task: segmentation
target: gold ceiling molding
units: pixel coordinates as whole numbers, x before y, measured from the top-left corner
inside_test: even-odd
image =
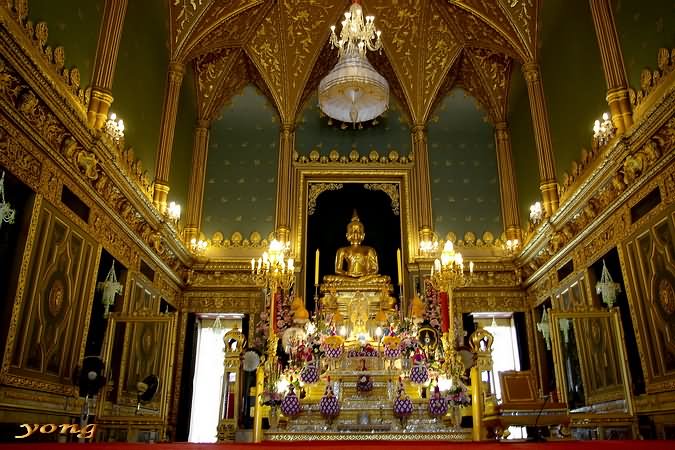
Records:
[[[316,183],[310,182],[308,185],[308,215],[313,215],[316,209],[316,203],[319,197],[323,192],[342,189],[345,186],[341,183]]]
[[[198,103],[198,117],[203,120],[211,120],[218,112],[218,105],[215,100],[220,96],[222,82],[227,79],[232,79],[231,74],[232,67],[240,56],[241,50],[232,48],[225,48],[217,52],[204,55],[197,58],[194,63],[194,67],[196,83]]]
[[[228,239],[225,239],[224,234],[217,230],[208,241],[210,246],[213,248],[252,248],[256,249],[261,248],[266,248],[271,240],[274,239],[274,233],[268,234],[267,238],[263,238],[260,232],[256,231],[251,232],[248,238],[244,238],[243,234],[238,231],[233,232]],[[201,238],[205,239],[207,238],[203,234]]]
[[[193,27],[201,15],[211,4],[215,0],[172,0],[170,8],[170,45],[172,60],[176,60],[176,57],[185,43]]]
[[[249,29],[242,25],[258,23],[251,19],[257,17],[258,12],[275,2],[267,0],[218,0],[211,2],[207,11],[199,17],[198,21],[194,23],[192,29],[183,46],[177,56],[181,61],[188,61],[197,54],[204,53],[205,43],[218,39],[226,34],[239,40],[239,47],[250,36]],[[226,28],[232,28],[237,30],[238,34],[231,34]]]
[[[225,22],[220,23],[217,28],[214,29],[197,41],[194,44],[185,58],[187,61],[192,60],[210,53],[215,53],[224,48],[243,48],[273,5],[273,2],[266,2],[247,10],[245,13],[232,16]]]
[[[10,32],[17,42],[23,41],[38,52],[41,57],[35,62],[40,65],[45,64],[54,76],[49,77],[63,83],[63,91],[68,93],[68,99],[72,101],[67,105],[79,114],[86,121],[86,107],[89,93],[80,86],[80,73],[77,67],[69,69],[65,67],[65,49],[60,46],[53,48],[47,44],[48,34],[48,26],[46,22],[39,22],[35,24],[28,19],[28,0],[9,0],[0,4],[0,21],[11,28]]]
[[[468,49],[466,53],[468,57],[471,61],[483,86],[483,90],[487,95],[490,106],[488,110],[494,123],[506,122],[508,114],[508,92],[510,85],[510,81],[512,60],[503,54],[493,52],[486,49]]]
[[[400,213],[400,202],[399,183],[367,183],[363,185],[366,189],[374,191],[381,191],[388,195],[391,200],[392,211],[397,217]]]

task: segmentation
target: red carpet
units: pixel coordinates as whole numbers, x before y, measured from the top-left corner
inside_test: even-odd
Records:
[[[486,442],[476,443],[470,442],[462,443],[430,441],[349,441],[275,442],[264,442],[260,444],[201,444],[179,443],[145,444],[105,443],[62,444],[52,443],[31,443],[26,441],[22,443],[0,444],[0,450],[64,450],[68,449],[79,450],[200,450],[251,450],[255,448],[280,450],[308,448],[320,450],[341,450],[351,446],[363,450],[387,449],[432,450],[444,449],[453,450],[631,450],[647,448],[651,450],[675,450],[675,441],[662,441],[561,441],[542,443],[517,442],[509,443]]]

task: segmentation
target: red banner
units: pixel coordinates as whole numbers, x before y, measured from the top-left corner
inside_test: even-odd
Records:
[[[439,296],[440,311],[441,327],[441,331],[444,333],[448,332],[449,328],[449,297],[447,292],[440,291]]]

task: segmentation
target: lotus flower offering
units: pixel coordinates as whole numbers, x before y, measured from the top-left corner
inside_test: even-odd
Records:
[[[429,401],[429,411],[430,415],[436,417],[446,415],[448,408],[447,402],[445,398],[441,396],[438,386],[436,386],[433,394]]]
[[[316,360],[311,360],[313,361],[308,361],[301,371],[299,377],[302,382],[306,384],[311,384],[315,383],[319,381],[319,372],[317,367]]]
[[[326,387],[324,395],[321,399],[319,404],[321,413],[329,422],[339,415],[340,410],[340,406],[337,398],[334,394],[329,379],[329,383]]]
[[[290,385],[288,392],[282,401],[280,407],[283,414],[288,417],[294,417],[301,413],[301,408],[299,400],[296,394],[295,394],[293,385]]]
[[[410,372],[410,378],[411,382],[418,384],[422,384],[429,380],[428,371],[426,364],[426,359],[419,349],[417,349],[414,357],[413,358],[413,367]]]
[[[392,359],[396,359],[401,356],[401,351],[400,347],[401,341],[399,337],[390,335],[384,337],[382,341],[384,347],[383,354],[385,358]]]
[[[326,337],[323,344],[323,349],[326,357],[334,359],[338,359],[342,356],[344,345],[344,339],[340,336],[335,335]]]

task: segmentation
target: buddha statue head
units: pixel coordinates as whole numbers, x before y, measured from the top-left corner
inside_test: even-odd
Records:
[[[351,220],[347,226],[347,231],[346,236],[348,241],[353,245],[360,245],[365,237],[364,225],[359,219],[359,218],[355,209]]]

